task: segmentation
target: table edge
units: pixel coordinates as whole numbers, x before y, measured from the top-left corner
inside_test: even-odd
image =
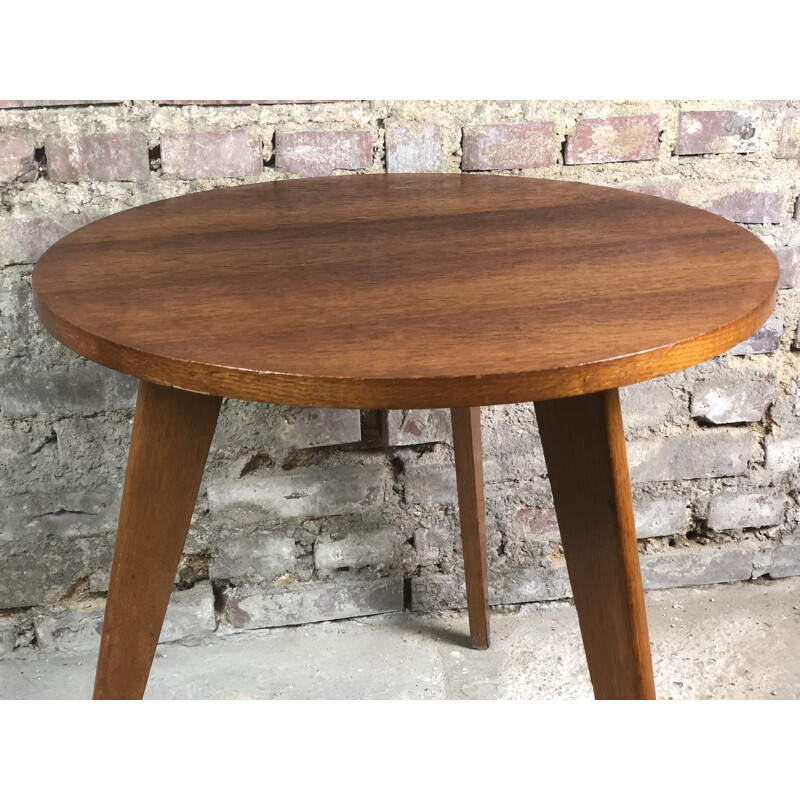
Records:
[[[777,263],[776,259],[776,283],[772,292],[740,318],[719,328],[694,337],[641,352],[589,363],[551,369],[481,375],[420,377],[410,378],[359,378],[266,372],[185,361],[140,350],[90,334],[51,313],[39,295],[34,294],[35,309],[42,323],[49,333],[74,352],[98,364],[139,379],[196,393],[253,401],[318,408],[401,409],[496,405],[538,401],[591,393],[641,382],[684,369],[723,354],[758,330],[770,316],[777,301]]]

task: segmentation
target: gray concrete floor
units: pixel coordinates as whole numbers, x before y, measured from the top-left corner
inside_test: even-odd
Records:
[[[197,642],[165,644],[158,648],[146,696],[151,699],[507,699],[580,699],[592,697],[574,608],[566,602],[492,610],[492,649],[480,653],[468,647],[466,612],[418,614],[403,613],[217,637]],[[646,596],[658,696],[663,699],[796,699],[800,697],[800,577],[787,579],[648,592]],[[0,699],[88,698],[91,693],[96,654],[73,655],[33,652],[0,660]]]

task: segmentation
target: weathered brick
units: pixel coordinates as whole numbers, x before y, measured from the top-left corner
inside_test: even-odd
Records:
[[[780,222],[784,216],[785,196],[782,190],[765,187],[755,187],[753,188],[741,188],[718,192],[701,200],[695,204],[706,210],[724,217],[734,222],[755,224],[776,223]]]
[[[778,261],[779,267],[779,282],[778,287],[782,289],[791,288],[796,288],[800,283],[800,246],[776,248],[774,252]]]
[[[768,470],[781,473],[790,471],[800,466],[800,436],[788,436],[783,438],[768,440],[765,445],[765,465]]]
[[[734,490],[725,490],[714,494],[710,503],[707,524],[713,530],[725,530],[768,527],[780,524],[783,518],[783,511],[787,498],[785,494],[769,491],[742,492]]]
[[[777,373],[748,372],[729,370],[722,376],[699,379],[694,385],[692,394],[691,411],[693,417],[715,424],[726,424],[740,422],[752,422],[761,420],[767,409],[774,400],[777,384]]]
[[[314,549],[314,566],[321,575],[329,574],[342,570],[358,570],[368,567],[391,567],[397,563],[397,536],[391,528],[377,531],[354,532],[342,540],[316,542]]]
[[[441,563],[443,558],[451,557],[456,547],[455,543],[460,534],[455,529],[455,522],[454,518],[440,517],[435,520],[427,519],[421,519],[413,534],[413,541],[417,564],[435,565]],[[447,524],[452,520],[453,525]]]
[[[103,609],[87,610],[62,610],[40,615],[34,617],[37,645],[40,649],[79,653],[97,651],[99,648],[103,625]]]
[[[772,315],[763,326],[750,337],[727,352],[732,355],[741,355],[771,353],[779,350],[783,329],[783,321]]]
[[[431,506],[452,505],[457,503],[457,495],[455,471],[454,466],[447,464],[421,464],[413,461],[407,463],[403,478],[404,496],[407,503]]]
[[[769,573],[770,578],[780,578],[800,575],[800,530],[796,529],[795,531],[782,537],[781,541],[774,551]]]
[[[487,484],[508,480],[532,479],[536,476],[545,476],[547,472],[541,441],[537,430],[533,403],[491,407],[482,411],[482,430],[484,465],[484,475]]]
[[[215,631],[217,626],[214,606],[215,600],[210,581],[201,581],[189,590],[173,592],[167,610],[158,643],[174,642],[189,637],[206,635]]]
[[[414,409],[412,410],[390,410],[383,415],[381,423],[384,442],[389,446],[402,446],[433,442],[446,442],[451,441],[452,436],[449,411],[445,409]]]
[[[566,567],[563,563],[557,566],[534,567],[522,570],[513,570],[492,576],[490,581],[489,602],[493,605],[540,602],[567,598],[573,596]],[[414,587],[412,582],[412,608],[413,606]]]
[[[53,368],[44,372],[33,372],[14,365],[6,369],[0,382],[0,409],[6,418],[25,418],[40,415],[54,417],[72,414],[83,415],[112,410],[133,410],[138,383],[134,378],[87,361],[77,361],[69,367]]]
[[[511,517],[511,530],[513,535],[526,539],[537,540],[551,540],[556,541],[560,540],[560,533],[554,508],[519,508]]]
[[[38,166],[34,157],[35,143],[30,136],[23,134],[10,134],[0,138],[0,182],[23,181],[29,181],[34,180],[38,172]]]
[[[567,138],[564,163],[568,165],[649,160],[655,159],[658,151],[659,123],[657,115],[640,115],[602,119],[578,119],[575,134]]]
[[[553,122],[534,121],[530,122],[467,127],[463,128],[462,159],[462,171],[478,171],[520,169],[550,166],[556,163],[558,152],[558,144],[555,133],[555,126]]]
[[[280,171],[306,177],[320,177],[328,175],[337,170],[366,170],[372,166],[372,134],[368,131],[357,130],[343,131],[319,130],[315,131],[280,131],[275,134],[275,168]]]
[[[124,475],[127,444],[130,437],[130,425],[126,414],[115,414],[113,420],[106,417],[69,418],[54,422],[45,418],[20,421],[5,419],[0,413],[0,496],[38,496],[42,503],[37,511],[35,500],[32,514],[46,514],[63,509],[73,508],[92,512],[81,521],[91,525],[99,519],[94,509],[83,505],[73,506],[72,502],[90,503],[92,499],[106,502],[107,492],[116,491]],[[16,512],[8,511],[13,518]],[[80,502],[81,495],[87,496]],[[17,509],[24,509],[23,503]]]
[[[59,465],[79,476],[83,474],[86,478],[101,476],[103,482],[109,481],[108,488],[120,488],[125,473],[128,447],[131,434],[131,422],[129,413],[115,415],[105,415],[101,418],[71,416],[52,422],[45,418],[35,422],[45,427],[49,426],[56,437],[54,444]],[[32,423],[22,422],[21,428]],[[90,485],[94,489],[94,481]]]
[[[99,649],[103,626],[103,609],[59,610],[54,613],[38,615],[34,620],[38,647],[44,650],[55,650],[74,653],[95,652]],[[195,636],[207,635],[216,631],[216,621],[214,609],[214,596],[209,581],[198,582],[192,589],[173,592],[167,610],[158,643],[172,642]]]
[[[791,114],[784,119],[781,129],[776,154],[776,158],[787,159],[800,159],[800,115],[795,114]]]
[[[357,442],[361,439],[360,411],[353,409],[325,409],[290,407],[283,407],[274,422],[274,433],[284,447],[298,449],[328,446]]]
[[[52,491],[40,492],[32,491],[0,498],[0,541],[40,540],[49,535],[65,538],[70,537],[83,537],[110,532],[116,529],[121,497],[119,489],[114,487],[87,491]]]
[[[707,545],[702,547],[672,548],[664,552],[643,554],[640,559],[643,584],[645,589],[657,589],[748,580],[753,576],[755,558],[760,555],[755,547],[739,545],[721,547]]]
[[[660,379],[650,381],[621,388],[620,395],[624,422],[627,430],[635,429],[657,427],[667,422],[683,423],[689,421],[685,398],[681,392],[673,389]]]
[[[164,174],[184,180],[252,176],[260,175],[263,170],[262,144],[259,139],[251,140],[245,130],[236,130],[175,134],[166,134],[161,137],[161,157]]]
[[[4,619],[0,621],[0,657],[12,653],[16,646],[17,638],[16,622],[12,619]]]
[[[438,125],[427,125],[420,127],[391,127],[386,130],[386,153],[387,173],[406,173],[437,172],[441,171],[441,131]]]
[[[290,590],[270,590],[235,588],[227,591],[225,601],[225,609],[231,626],[236,629],[256,629],[288,625],[294,625],[397,611],[402,610],[404,603],[403,578],[397,577],[339,583],[309,583]]]
[[[237,480],[208,480],[208,498],[212,513],[226,512],[235,507],[246,519],[263,520],[264,514],[279,518],[291,518],[309,516],[329,516],[350,513],[360,513],[381,507],[383,501],[386,477],[384,464],[374,463],[369,465],[341,466],[334,468],[315,468],[259,477],[249,475]]]
[[[92,217],[83,213],[30,218],[10,218],[0,219],[0,246],[3,264],[35,263],[47,248],[66,235],[92,221]]]
[[[12,266],[0,270],[0,336],[11,340],[28,342],[30,338],[33,313],[31,298],[30,270],[24,266]]]
[[[634,514],[637,537],[641,539],[677,535],[685,532],[689,524],[689,514],[685,498],[679,496],[670,496],[661,498],[645,497],[634,500]]]
[[[681,187],[680,182],[674,182],[670,183],[664,182],[639,182],[635,183],[625,184],[618,187],[626,190],[646,194],[671,200],[677,200]]]
[[[547,601],[566,598],[572,595],[566,568],[562,565],[557,567],[535,567],[519,571],[493,573],[489,582],[489,605],[497,605]],[[411,577],[411,606],[414,611],[424,612],[467,607],[463,574],[432,574]]]
[[[213,579],[249,579],[270,582],[287,572],[291,572],[296,563],[295,543],[293,538],[259,532],[254,534],[239,534],[223,539],[217,546],[217,552],[209,567],[209,576]]]
[[[341,102],[336,100],[156,100],[157,105],[172,106],[197,105],[210,106],[226,106],[249,105],[255,104],[262,105],[277,105],[286,104],[290,105],[305,104],[323,104]]]
[[[110,567],[113,549],[113,535],[61,539],[56,536],[5,543],[0,541],[0,562],[4,566],[0,572],[0,608],[10,608],[34,606],[59,601],[77,581],[95,569],[106,569]]]
[[[56,107],[71,106],[108,105],[120,104],[123,101],[95,100],[0,100],[0,109],[15,109]]]
[[[156,100],[157,105],[168,106],[200,105],[205,106],[213,106],[246,105],[275,102],[275,101],[243,100]]]
[[[688,434],[674,435],[659,439],[639,440],[630,442],[627,447],[632,482],[683,480],[698,478],[736,476],[746,473],[755,442],[755,435],[748,431],[727,429],[692,432]]]
[[[65,136],[48,139],[44,142],[50,180],[61,182],[74,182],[87,180],[108,181],[123,181],[147,179],[150,173],[147,141],[143,135],[136,133],[108,133],[82,136]]]
[[[244,469],[247,473],[257,466],[267,466],[287,451],[326,447],[357,442],[361,440],[361,413],[355,409],[316,409],[261,403],[248,403],[240,401],[229,401],[223,404],[220,420],[215,437],[215,447],[235,457],[243,456],[253,462]],[[257,438],[242,437],[242,429],[262,432]]]
[[[732,110],[682,111],[679,120],[679,130],[676,148],[677,155],[738,153],[752,153],[757,147],[757,135],[761,120],[762,114],[761,109],[742,111]]]

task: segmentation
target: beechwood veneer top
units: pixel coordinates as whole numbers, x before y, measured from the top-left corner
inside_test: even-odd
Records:
[[[760,328],[775,303],[778,272],[775,256],[755,235],[720,217],[686,205],[641,194],[577,183],[490,175],[355,175],[261,183],[213,190],[152,203],[103,218],[63,238],[42,256],[32,276],[37,310],[47,329],[68,347],[91,360],[142,379],[203,393],[304,406],[379,408],[471,406],[548,399],[625,385],[672,372],[722,353]]]

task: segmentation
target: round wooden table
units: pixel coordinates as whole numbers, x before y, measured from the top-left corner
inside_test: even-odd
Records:
[[[143,695],[223,397],[314,407],[379,408],[451,408],[470,630],[474,647],[489,647],[489,621],[479,406],[533,401],[593,687],[597,698],[651,698],[655,696],[618,387],[676,371],[722,353],[759,329],[775,305],[778,271],[775,256],[755,235],[717,216],[670,200],[578,183],[486,175],[366,175],[263,183],[208,191],[145,205],[99,220],[65,237],[43,254],[32,275],[38,315],[53,336],[86,358],[141,379],[96,677],[95,698],[138,698]]]

